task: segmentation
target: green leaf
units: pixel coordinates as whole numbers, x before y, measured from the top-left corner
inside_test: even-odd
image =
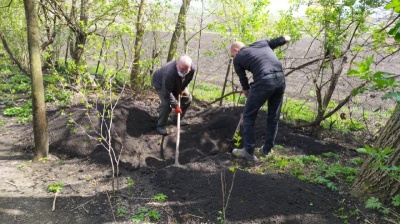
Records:
[[[384,9],[392,9],[392,7],[394,11],[398,13],[400,13],[400,1],[398,0],[394,0],[392,1],[384,7],[386,8]]]
[[[381,154],[386,155],[388,155],[394,151],[395,150],[391,148],[387,148],[383,150],[382,150]]]
[[[384,99],[392,99],[392,98],[398,102],[399,104],[400,102],[400,93],[398,90],[397,92],[393,92],[385,94],[382,98],[382,99],[386,100]]]
[[[346,74],[349,76],[359,76],[360,75],[359,71],[355,70],[351,70]]]
[[[400,33],[397,33],[395,36],[395,40],[396,42],[400,42]]]
[[[359,148],[355,150],[358,151],[356,152],[363,154],[367,154],[367,149],[363,148]]]
[[[396,26],[391,29],[390,30],[388,33],[390,35],[395,35],[399,33],[400,31],[400,22],[399,22],[395,25]]]

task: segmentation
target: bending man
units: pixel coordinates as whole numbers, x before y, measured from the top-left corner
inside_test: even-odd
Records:
[[[181,121],[180,125],[184,127],[188,123],[182,120],[192,100],[192,97],[187,87],[190,82],[193,78],[195,71],[195,69],[192,63],[192,59],[186,55],[181,55],[178,59],[167,63],[156,71],[153,76],[152,83],[156,90],[160,99],[160,104],[158,109],[159,115],[157,126],[157,131],[162,135],[167,135],[168,133],[166,127],[171,109],[174,108],[175,114],[172,119],[173,123],[177,124],[177,114],[181,112]],[[178,106],[178,97],[181,96],[181,107]]]
[[[277,47],[281,46],[290,41],[289,35],[275,39],[258,41],[247,46],[238,40],[231,45],[231,53],[235,70],[239,78],[242,88],[242,92],[247,98],[243,113],[243,130],[244,148],[240,149],[235,149],[231,152],[237,157],[246,159],[249,161],[256,161],[257,157],[254,154],[255,140],[254,130],[255,122],[259,110],[268,100],[268,113],[266,130],[264,144],[261,149],[264,156],[270,152],[274,144],[278,128],[278,125],[283,97],[286,85],[285,82],[285,76],[283,72],[283,68],[281,63],[273,51]],[[252,72],[254,81],[250,88],[245,70]]]

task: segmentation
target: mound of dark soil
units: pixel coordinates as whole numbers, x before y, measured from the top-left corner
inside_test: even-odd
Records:
[[[140,99],[124,99],[114,111],[111,145],[122,155],[118,177],[113,186],[119,190],[117,194],[112,194],[112,177],[109,153],[101,146],[99,141],[88,137],[95,134],[89,127],[94,127],[97,132],[101,133],[101,123],[94,112],[90,121],[82,107],[75,107],[63,113],[72,114],[77,123],[86,128],[86,133],[80,132],[78,126],[67,127],[69,119],[58,111],[49,112],[48,117],[51,136],[51,155],[45,163],[31,164],[28,159],[32,156],[32,143],[31,128],[27,125],[18,124],[8,121],[1,140],[1,177],[0,223],[128,223],[139,207],[156,208],[161,218],[156,223],[218,223],[222,215],[223,206],[227,203],[225,217],[229,223],[344,223],[363,223],[367,220],[376,220],[376,216],[365,213],[356,213],[352,216],[347,215],[362,207],[349,197],[344,187],[340,192],[334,192],[323,186],[300,181],[293,177],[285,174],[273,173],[258,174],[246,172],[260,164],[247,164],[231,157],[230,153],[209,154],[220,149],[227,139],[231,139],[239,120],[242,108],[209,108],[191,107],[185,118],[190,125],[181,128],[179,150],[179,161],[185,168],[174,167],[175,159],[177,128],[172,124],[167,127],[171,134],[164,137],[157,134],[156,128],[158,99],[154,96]],[[327,152],[334,152],[347,159],[354,155],[354,149],[341,146],[339,139],[335,142],[317,139],[307,136],[305,131],[292,129],[289,125],[281,122],[276,144],[284,146],[289,154],[308,155],[317,155]],[[262,144],[267,113],[260,111],[256,126],[258,148]],[[63,182],[63,188],[54,201],[54,193],[47,192],[47,186],[57,182]],[[158,193],[162,193],[168,197],[165,203],[158,203],[150,198]],[[238,164],[240,168],[235,174],[228,169]],[[55,210],[51,211],[54,203]]]

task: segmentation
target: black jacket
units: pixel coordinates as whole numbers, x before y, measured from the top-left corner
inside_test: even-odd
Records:
[[[285,44],[286,42],[285,37],[281,37],[270,40],[263,40],[255,42],[247,46],[242,47],[235,57],[233,61],[234,67],[236,72],[239,77],[240,82],[244,91],[250,89],[250,88],[246,74],[246,70],[250,71],[253,75],[253,79],[256,80],[260,76],[276,72],[283,72],[282,64],[281,63],[273,51],[276,48]]]
[[[158,92],[160,90],[164,91],[164,96],[167,101],[169,97],[170,104],[172,108],[178,105],[177,99],[180,92],[184,90],[192,80],[195,73],[195,68],[193,64],[192,64],[190,72],[182,78],[178,75],[177,67],[176,65],[177,61],[175,60],[169,62],[154,72],[152,80],[152,84]]]

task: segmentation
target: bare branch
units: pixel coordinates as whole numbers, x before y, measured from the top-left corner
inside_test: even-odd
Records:
[[[0,8],[6,8],[10,7],[13,0],[10,0],[9,4],[6,6],[1,6]]]
[[[30,77],[30,75],[28,71],[24,69],[22,65],[17,59],[14,55],[9,47],[5,38],[3,34],[1,28],[0,31],[0,38],[4,47],[4,48],[7,52],[11,58],[12,60],[18,67],[23,73],[29,77]]]

